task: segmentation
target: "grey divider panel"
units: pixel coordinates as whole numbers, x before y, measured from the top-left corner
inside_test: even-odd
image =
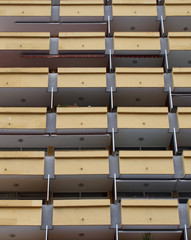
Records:
[[[169,118],[169,122],[170,126],[169,132],[173,132],[174,127],[175,128],[177,133],[178,131],[177,117],[176,113],[168,113]]]
[[[165,86],[164,90],[165,92],[169,92],[169,88],[170,86],[172,90],[173,89],[172,74],[173,73],[164,73],[164,80]]]
[[[120,227],[121,229],[121,204],[111,204],[111,225],[110,227],[115,229],[116,227],[117,224],[119,229]]]
[[[53,213],[53,205],[42,205],[42,219],[41,228],[42,230],[46,230],[46,226],[48,226],[48,229],[52,229]]]
[[[57,92],[57,73],[49,73],[49,79],[48,88],[48,92],[52,92],[52,86],[53,88],[53,92]]]
[[[115,91],[116,91],[115,76],[115,74],[113,73],[108,73],[106,74],[107,86],[106,91],[111,92],[111,88],[112,86],[112,90]]]
[[[51,0],[51,5],[54,6],[60,6],[60,0]]]
[[[184,229],[184,225],[187,225],[185,226],[189,227],[188,212],[187,204],[183,203],[179,203],[178,207],[179,211],[180,223],[180,228],[183,229]]]
[[[161,54],[164,55],[165,54],[165,50],[167,50],[167,53],[169,53],[168,46],[168,42],[167,38],[160,38],[161,50]]]
[[[58,23],[60,18],[60,7],[58,6],[51,6],[51,22],[56,23]]]
[[[107,113],[108,123],[108,133],[112,133],[112,128],[114,128],[114,131],[117,132],[117,113]]]
[[[46,129],[46,133],[52,134],[50,133],[56,133],[56,113],[47,113]]]
[[[114,178],[114,174],[116,174],[116,177],[119,178],[119,158],[118,156],[114,156],[110,155],[109,158],[109,168],[110,172],[109,176],[110,178]]]
[[[53,55],[57,55],[58,54],[58,50],[59,38],[50,38],[50,49],[49,54]]]
[[[183,169],[182,160],[182,156],[173,156],[174,166],[175,174],[175,178],[184,178]]]
[[[157,20],[160,21],[161,19],[161,15],[163,18],[164,21],[165,19],[165,15],[164,6],[157,6]]]
[[[105,52],[106,54],[110,54],[110,50],[111,50],[111,54],[115,53],[114,52],[114,47],[113,38],[107,38],[106,36],[105,41],[105,48],[106,48]]]
[[[45,158],[44,173],[44,178],[47,179],[48,179],[48,175],[50,175],[50,179],[54,179],[54,172],[55,164],[55,160],[54,156],[46,156]]]
[[[104,21],[108,21],[108,16],[111,21],[112,19],[112,6],[107,5],[105,6],[104,7]]]

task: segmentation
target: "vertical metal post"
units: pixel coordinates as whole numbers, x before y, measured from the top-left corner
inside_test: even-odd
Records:
[[[116,173],[114,173],[114,203],[118,202],[117,201],[117,190],[116,177]]]
[[[113,88],[111,86],[111,112],[113,109]]]
[[[167,73],[169,69],[168,58],[167,54],[168,56],[167,51],[165,48],[165,59],[166,67],[166,71]]]
[[[178,152],[178,145],[177,144],[176,131],[174,127],[173,132],[173,136],[174,144],[175,156]]]
[[[172,111],[173,107],[173,103],[172,96],[171,87],[169,87],[169,103],[170,113]]]
[[[118,225],[116,223],[116,240],[118,240]]]
[[[186,223],[184,226],[184,239],[187,240],[188,240],[187,230]]]
[[[114,155],[115,151],[115,139],[114,136],[115,138],[114,133],[114,128],[112,128],[112,151]]]
[[[48,240],[48,225],[46,225],[46,231],[45,236],[45,240]]]
[[[111,54],[112,56],[111,52],[111,48],[109,51],[109,62],[110,74],[112,71],[112,59]]]
[[[110,36],[111,30],[110,20],[110,16],[108,16],[108,38]]]
[[[161,16],[161,32],[162,38],[164,35],[164,27],[163,16]]]
[[[51,109],[53,109],[53,99],[54,95],[53,88],[52,86],[51,93]]]
[[[49,202],[49,198],[50,188],[50,174],[48,174],[47,187],[47,202]]]

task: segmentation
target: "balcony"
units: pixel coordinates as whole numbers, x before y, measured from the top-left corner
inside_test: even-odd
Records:
[[[103,150],[99,151],[55,151],[55,173],[56,179],[52,182],[52,186],[55,192],[64,191],[62,192],[94,191],[107,191],[112,189],[112,185],[113,181],[109,177],[109,155],[108,151]],[[66,183],[63,185],[63,181]]]
[[[67,32],[63,33],[59,33],[59,52],[62,53],[105,53],[105,32]]]
[[[178,107],[177,112],[178,129],[179,131],[177,135],[177,138],[178,146],[182,146],[187,147],[185,146],[190,146],[190,142],[191,126],[191,108],[189,107]]]
[[[47,0],[45,1],[41,0],[36,1],[36,0],[31,2],[30,0],[24,0],[14,1],[6,0],[0,2],[0,17],[49,17],[49,21],[50,20],[51,14],[51,0]]]
[[[113,16],[112,29],[115,29],[115,31],[146,31],[150,32],[154,31],[158,31],[159,27],[159,23],[157,21],[157,9],[156,2],[155,0],[147,1],[133,0],[135,1],[129,0],[114,0],[112,3]]]
[[[110,95],[106,91],[107,84],[106,79],[106,68],[58,68],[58,92],[55,97],[55,101],[56,105],[62,105],[62,103],[69,105],[73,105],[75,102],[79,106],[90,106],[88,105],[97,106],[105,106],[109,105]]]
[[[50,95],[47,90],[48,90],[49,74],[49,68],[0,68],[0,96],[1,106],[5,107],[34,106],[50,106]]]
[[[160,40],[160,36],[158,32],[115,32],[114,35],[114,50],[115,54],[128,54],[139,55],[143,54],[145,55],[160,54],[161,50]]]
[[[29,67],[29,66],[33,67],[37,66],[36,62],[30,63],[26,63],[24,60],[24,55],[29,54],[29,55],[38,54],[49,54],[50,46],[50,33],[48,32],[0,32],[0,58],[5,60],[1,62],[1,63],[0,67],[19,67],[24,66]],[[42,64],[39,66],[43,66]]]
[[[26,108],[22,107],[18,108],[14,107],[11,107],[7,108],[0,108],[0,116],[1,120],[0,125],[0,133],[10,134],[14,134],[14,133],[18,134],[27,133],[37,133],[35,134],[45,133],[46,127],[46,108]]]
[[[168,200],[160,199],[126,199],[122,199],[121,202],[121,216],[122,228],[126,229],[166,229],[177,229],[180,223],[179,221],[179,217],[178,202],[176,199],[166,199]]]
[[[65,0],[61,0],[60,3],[60,13],[61,21],[64,22],[76,22],[81,21],[81,22],[85,21],[90,22],[103,21],[104,19],[104,0],[96,0],[90,1],[92,0],[88,0],[76,1],[78,0],[71,1]]]
[[[5,192],[10,191],[42,191],[46,192],[46,183],[43,179],[44,175],[44,152],[14,151],[1,151],[0,154],[0,190]]]
[[[183,167],[184,177],[186,178],[190,178],[191,176],[191,170],[190,166],[191,160],[191,151],[183,151],[182,158],[183,163]]]
[[[165,107],[117,107],[117,126],[118,132],[116,135],[116,146],[125,147],[134,147],[147,146],[151,147],[158,146],[156,147],[163,146],[169,146],[171,139],[172,135],[169,131],[169,126],[168,109]]]
[[[0,203],[0,225],[1,237],[6,240],[10,239],[11,237],[15,237],[20,239],[23,240],[27,238],[27,239],[31,240],[35,238],[36,239],[43,239],[44,237],[44,231],[40,231],[41,223],[42,201],[30,200],[1,200]]]
[[[110,200],[102,200],[96,199],[98,200],[56,200],[54,201],[53,220],[53,226],[105,226],[109,227],[110,223]]]
[[[180,1],[174,0],[165,0],[165,13],[166,17],[165,26],[166,33],[169,31],[175,31],[173,32],[180,31],[187,31],[191,27],[190,23],[191,15],[191,1],[189,0],[184,0]],[[176,24],[178,21],[178,25]]]
[[[190,98],[188,94],[191,92],[191,79],[190,81],[191,73],[191,68],[173,68],[172,73],[173,86],[173,90],[175,94],[173,97],[173,102],[174,106],[181,106],[183,107],[190,106]]]
[[[165,87],[164,83],[163,68],[116,68],[115,72],[116,86],[117,90],[114,94],[114,102],[116,106],[164,106],[166,102],[167,95],[164,91],[164,87]]]
[[[50,34],[48,33],[38,33],[30,32],[32,33],[26,32],[1,32],[0,35],[0,50],[3,51],[9,51],[13,50],[18,51],[49,51]]]
[[[63,108],[59,107],[58,106],[57,111],[56,128],[58,133],[106,133],[108,127],[107,118],[107,107],[67,107]]]
[[[171,151],[120,151],[119,154],[119,173],[121,178],[148,178],[172,178],[174,175],[173,154]]]
[[[190,67],[190,60],[191,42],[191,33],[189,32],[170,32],[168,33],[168,37],[169,55],[169,66],[170,68],[175,67]]]
[[[94,240],[98,238],[97,237],[106,239],[108,240],[113,237],[114,231],[109,228],[111,222],[110,217],[110,200],[106,199],[100,200],[102,199],[92,200],[89,199],[85,200],[54,200],[53,205],[53,223],[54,231],[50,231],[50,239],[59,239],[63,236],[63,232],[68,239],[73,239],[74,237],[78,237],[82,235],[90,238]]]

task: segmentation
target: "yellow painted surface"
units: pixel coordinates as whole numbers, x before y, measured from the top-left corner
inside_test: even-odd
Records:
[[[174,50],[180,51],[187,50],[191,50],[191,33],[189,32],[169,32],[168,35],[168,41],[169,47],[169,51]]]
[[[130,4],[143,5],[147,5],[154,4],[152,5],[156,4],[156,1],[154,0],[113,0],[112,3],[115,4],[123,4],[121,5],[126,4],[132,5]]]
[[[62,225],[66,226],[70,225],[71,226],[78,225],[76,226],[95,225],[106,225],[106,226],[110,225],[110,201],[109,199],[103,200],[99,199],[95,200],[91,200],[88,199],[84,200],[58,200],[54,201],[53,218],[53,226],[58,226]]]
[[[178,107],[177,111],[177,115],[178,125],[179,129],[190,128],[191,128],[191,108],[189,107]]]
[[[168,174],[174,174],[173,155],[172,151],[120,151],[119,154],[119,166],[120,174],[147,174],[145,175],[154,174],[161,174],[159,175]]]
[[[164,84],[163,69],[161,68],[116,68],[115,74],[116,78],[116,87],[122,88],[125,87],[135,87],[142,88],[149,87],[147,88],[155,87],[164,88]]]
[[[75,151],[55,152],[55,174],[58,175],[82,175],[84,174],[89,175],[98,174],[102,175],[103,174],[108,175],[109,173],[109,153],[110,152],[102,150],[104,151]]]
[[[159,34],[157,31],[156,33],[152,32],[115,32],[114,35],[114,50],[159,50],[159,52],[161,48],[160,43],[160,39]]]
[[[44,152],[31,152],[25,151],[27,152],[17,151],[10,151],[12,152],[2,151],[4,152],[0,152],[0,175],[44,175]]]
[[[127,200],[122,199],[121,202],[121,214],[122,226],[127,225],[138,225],[142,226],[147,225],[179,225],[178,201],[174,199],[172,200],[168,199],[168,200],[159,199],[161,200],[151,199],[139,199],[141,200],[135,199],[125,199]]]
[[[74,88],[82,88],[95,87],[99,87],[106,88],[106,68],[59,68],[58,71],[58,87],[69,88],[67,87]]]
[[[71,0],[61,0],[60,3],[60,16],[69,17],[92,17],[97,16],[104,17],[104,0]]]
[[[1,32],[0,35],[0,50],[49,50],[50,38],[50,33],[37,33],[17,32]]]
[[[20,108],[15,107],[12,108],[0,108],[0,128],[7,129],[46,129],[46,108],[24,108],[20,107]]]
[[[0,87],[3,88],[27,88],[31,87],[38,88],[48,88],[49,69],[47,68],[0,68]]]
[[[189,223],[190,225],[188,226],[191,226],[191,199],[189,199],[187,204],[188,212]]]
[[[70,108],[57,108],[57,112],[56,127],[58,129],[87,129],[94,128],[103,129],[107,128],[107,108],[105,107],[72,107]]]
[[[165,3],[165,12],[167,17],[170,16],[190,16],[191,14],[191,1],[189,0],[166,0]]]
[[[173,87],[176,88],[187,88],[185,87],[191,88],[191,68],[173,68],[172,75],[173,83]]]
[[[169,128],[168,109],[169,108],[163,107],[118,107],[117,114],[117,126],[119,130],[121,128],[126,129],[167,129]]]
[[[187,175],[191,175],[191,151],[185,151],[184,149],[182,156],[183,166],[184,176]]]
[[[59,33],[59,50],[101,50],[105,51],[105,33],[103,32],[87,32],[83,33],[77,32],[68,32],[64,33]]]
[[[42,201],[32,200],[1,200],[0,203],[0,225],[3,226],[41,226],[41,211]]]
[[[46,16],[51,17],[51,1],[33,1],[35,2],[29,1],[0,1],[0,16],[23,16],[35,17],[40,16],[44,17]]]
[[[119,16],[157,16],[157,12],[156,1],[152,0],[153,1],[149,1],[131,0],[115,0],[111,3],[113,3],[113,15],[114,17]]]

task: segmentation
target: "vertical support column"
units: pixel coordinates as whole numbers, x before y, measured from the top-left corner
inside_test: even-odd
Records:
[[[111,113],[113,109],[113,87],[111,87]]]
[[[176,130],[177,129],[173,128],[173,136],[174,148],[174,152],[176,156],[178,152],[178,147],[176,134]]]
[[[48,225],[46,225],[46,231],[45,236],[45,240],[48,240]]]
[[[161,17],[161,35],[163,38],[165,33],[164,28],[164,22],[162,14]]]
[[[115,132],[113,131],[115,131],[113,127],[112,129],[112,153],[114,156],[115,152]]]
[[[188,237],[186,223],[184,226],[184,239],[187,240],[188,240]]]
[[[166,72],[170,71],[169,70],[168,56],[167,49],[165,49],[165,62]]]
[[[50,174],[48,174],[47,185],[47,204],[49,202],[50,188]]]
[[[173,109],[173,101],[172,96],[171,87],[169,87],[169,105],[170,113]]]
[[[116,173],[114,173],[114,201],[115,205],[117,201],[117,184],[116,177]]]
[[[116,240],[120,239],[119,238],[118,234],[119,236],[118,229],[118,224],[116,224],[116,232],[115,230],[116,235],[115,236]]]

